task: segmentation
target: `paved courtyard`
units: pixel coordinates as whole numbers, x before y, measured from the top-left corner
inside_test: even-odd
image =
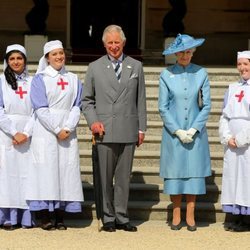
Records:
[[[132,223],[138,226],[138,232],[134,233],[121,231],[117,231],[114,233],[98,232],[97,221],[67,221],[67,225],[70,225],[67,231],[52,231],[48,232],[38,228],[26,230],[20,229],[13,231],[8,231],[0,230],[0,249],[7,250],[37,250],[51,250],[65,250],[63,249],[76,250],[80,249],[89,250],[95,249],[102,250],[117,250],[137,250],[186,249],[211,249],[215,250],[241,249],[250,249],[250,232],[237,233],[224,231],[222,223],[206,224],[198,224],[198,230],[195,232],[188,232],[185,226],[179,231],[171,231],[164,221],[155,221],[139,222],[135,221]]]

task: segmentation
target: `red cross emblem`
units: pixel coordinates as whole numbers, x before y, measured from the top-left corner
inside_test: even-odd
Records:
[[[64,82],[62,78],[60,78],[60,82],[56,82],[58,83],[56,84],[60,86],[60,84],[63,91],[65,89],[65,85],[68,85],[68,82]]]
[[[235,97],[238,98],[238,102],[241,102],[243,97],[244,97],[244,92],[245,91],[241,90],[240,94],[236,94]]]
[[[23,99],[23,95],[28,93],[26,92],[28,91],[23,91],[21,86],[17,88],[19,89],[18,90],[14,92],[20,96],[20,99]]]

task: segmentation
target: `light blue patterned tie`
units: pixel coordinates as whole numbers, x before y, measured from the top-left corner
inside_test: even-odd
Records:
[[[116,61],[115,64],[115,72],[118,80],[120,83],[121,73],[122,71],[121,66],[119,61]]]

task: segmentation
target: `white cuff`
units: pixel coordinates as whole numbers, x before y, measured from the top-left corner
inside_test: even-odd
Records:
[[[67,127],[62,128],[66,131],[69,131],[70,133],[70,129]]]
[[[56,136],[61,130],[61,128],[57,127],[54,132],[55,132]]]
[[[28,139],[30,137],[28,133],[27,132],[23,132],[23,134],[27,136]]]
[[[196,129],[192,128],[190,128],[187,132],[189,135],[194,136],[194,134],[198,131]]]

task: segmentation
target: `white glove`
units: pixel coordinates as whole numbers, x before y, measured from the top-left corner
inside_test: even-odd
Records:
[[[186,130],[178,129],[175,133],[181,141],[183,143],[191,143],[193,140],[191,136],[189,135],[188,134]]]
[[[189,128],[191,129],[187,130],[187,135],[191,136],[191,138],[194,136],[197,131],[197,130],[193,128]]]

